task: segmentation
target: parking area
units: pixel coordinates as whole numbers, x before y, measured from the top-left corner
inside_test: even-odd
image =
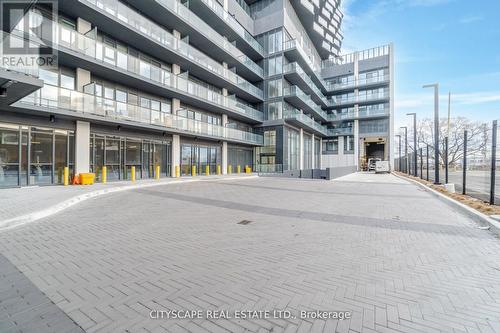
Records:
[[[500,332],[500,240],[488,231],[479,229],[476,224],[422,189],[390,174],[356,173],[334,181],[274,178],[268,177],[183,183],[133,190],[90,199],[44,220],[0,233],[0,254],[6,258],[0,265],[14,265],[31,285],[17,288],[27,293],[39,293],[55,305],[54,321],[44,321],[35,332]],[[28,326],[30,320],[36,320],[39,307],[22,302],[14,308],[15,294],[8,303],[0,298],[0,310],[17,309],[17,322],[11,314],[0,316],[0,322],[14,331]],[[152,318],[152,311],[204,310],[204,318],[174,319],[172,318]],[[291,311],[296,318],[258,316],[253,318],[234,318],[235,311]],[[350,314],[350,319],[305,318],[299,315],[301,311],[342,311]],[[227,310],[233,318],[207,318],[206,310]],[[28,320],[20,314],[27,310],[36,318]],[[11,289],[0,279],[0,291]],[[65,321],[54,330],[54,324]]]

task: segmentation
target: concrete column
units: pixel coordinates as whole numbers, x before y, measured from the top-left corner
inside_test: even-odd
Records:
[[[222,144],[222,149],[221,164],[222,174],[227,174],[228,160],[228,145],[226,141],[223,141]]]
[[[172,72],[175,76],[176,75],[180,74],[181,70],[180,71],[180,66],[177,64],[172,64]],[[173,30],[173,36],[179,40],[181,39],[181,35],[179,31]]]
[[[173,98],[172,101],[172,114],[174,114],[175,115],[178,109],[179,110],[180,108],[180,100],[175,98]]]
[[[90,169],[90,123],[83,121],[76,121],[75,142],[75,174],[88,173]]]
[[[228,153],[227,142],[223,140],[222,145],[222,149],[221,164],[222,174],[227,174],[228,160]],[[224,129],[224,134],[223,132],[224,138],[226,135],[225,130],[227,126],[228,122],[228,118],[227,114],[222,114],[222,121],[221,125],[222,125]]]
[[[175,172],[176,170],[176,166],[180,167],[180,163],[181,155],[180,157],[181,152],[180,143],[180,136],[176,134],[174,134],[172,139],[171,152],[171,176],[174,177],[176,176]]]
[[[354,164],[356,167],[357,171],[359,171],[359,162],[360,158],[359,153],[359,120],[354,120],[354,126],[353,130],[354,136]]]
[[[77,31],[81,34],[85,34],[91,30],[92,28],[91,23],[79,17],[78,16],[76,23],[77,27]]]
[[[312,169],[316,168],[315,163],[315,136],[313,133],[311,136],[311,147],[312,151],[311,166]]]
[[[223,0],[223,7],[225,11],[228,11],[229,6],[228,4],[228,0]]]
[[[304,167],[304,140],[303,129],[301,128],[299,132],[299,168],[301,171]]]
[[[322,151],[322,146],[323,148],[322,142],[322,138],[320,138],[320,158],[319,160],[320,164],[321,165],[317,166],[317,168],[322,169],[323,162]]]
[[[83,87],[86,85],[91,83],[91,75],[90,71],[80,68],[76,68],[76,87],[77,91],[82,92],[83,92]]]
[[[338,139],[338,154],[339,156],[344,155],[344,138],[343,136],[339,136]]]

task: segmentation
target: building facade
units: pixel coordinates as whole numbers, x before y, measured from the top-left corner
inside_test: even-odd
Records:
[[[270,172],[343,166],[361,167],[369,155],[391,160],[393,51],[391,46],[339,57],[342,35],[340,29],[342,18],[339,0],[223,0],[192,0],[188,2],[173,0],[59,0],[56,6],[47,6],[48,1],[28,1],[17,21],[7,27],[3,25],[2,40],[45,44],[49,40],[57,55],[57,66],[26,69],[2,63],[0,70],[0,187],[56,184],[63,183],[63,169],[68,166],[71,174],[94,172],[99,182],[105,166],[108,181],[130,179],[133,167],[137,178],[167,177],[181,175],[234,172],[247,166],[258,172]]]

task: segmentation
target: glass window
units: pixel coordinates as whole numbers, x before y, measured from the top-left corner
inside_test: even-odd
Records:
[[[45,85],[46,84],[57,86],[58,86],[59,82],[58,81],[58,73],[56,72],[48,71],[50,70],[39,69],[39,78],[43,80]]]
[[[126,91],[118,90],[117,88],[116,93],[116,101],[126,103],[127,101],[127,93]]]
[[[114,99],[114,90],[113,88],[105,87],[104,88],[104,97],[107,99]]]
[[[61,87],[64,88],[72,90],[76,89],[75,88],[75,78],[66,74],[61,74],[60,81],[61,79]]]

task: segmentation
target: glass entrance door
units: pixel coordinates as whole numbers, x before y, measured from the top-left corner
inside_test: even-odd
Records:
[[[19,126],[15,126],[9,127],[5,126],[0,128],[0,187],[7,187],[18,186],[20,179],[20,133]]]

